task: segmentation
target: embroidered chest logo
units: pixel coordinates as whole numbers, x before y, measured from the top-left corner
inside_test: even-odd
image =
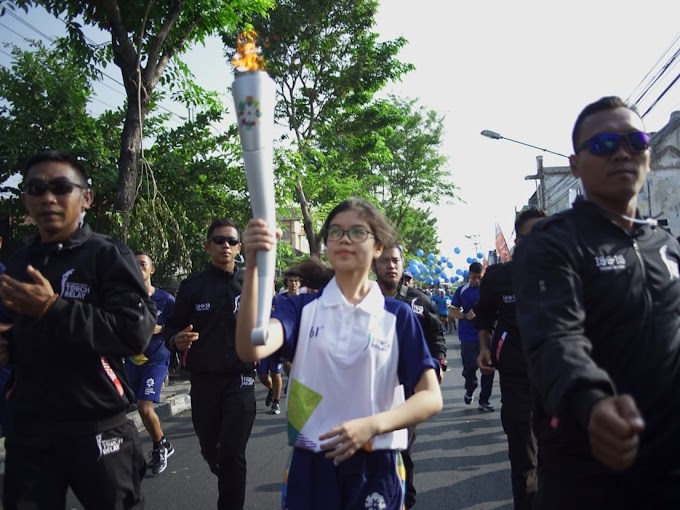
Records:
[[[240,306],[240,301],[241,295],[239,295],[235,297],[234,302],[234,307],[233,312],[235,315],[238,311]]]
[[[413,312],[417,315],[423,315],[424,311],[424,307],[421,305],[416,304],[416,299],[411,300],[411,307]]]
[[[594,257],[595,264],[598,270],[602,272],[609,271],[619,271],[625,269],[626,265],[625,257],[619,253],[615,255],[602,255]]]
[[[671,280],[675,280],[680,278],[680,269],[677,261],[671,259],[668,254],[668,249],[667,245],[662,246],[659,251],[662,260],[668,269]]]
[[[515,295],[513,294],[506,294],[501,296],[504,304],[511,304],[515,303]]]
[[[207,302],[209,303],[196,303],[195,305],[195,309],[197,312],[208,311],[210,310],[211,304],[211,303]]]
[[[60,296],[63,298],[68,298],[83,301],[90,292],[90,286],[84,283],[72,282],[68,281],[72,274],[74,273],[75,269],[70,269],[63,274],[61,278],[61,291]]]

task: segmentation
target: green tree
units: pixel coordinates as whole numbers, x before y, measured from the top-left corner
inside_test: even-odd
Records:
[[[370,101],[376,92],[389,82],[397,79],[413,67],[397,60],[396,56],[406,41],[400,38],[393,41],[379,42],[377,33],[372,32],[378,3],[374,0],[281,0],[267,18],[256,18],[252,23],[264,42],[263,53],[268,71],[277,83],[277,119],[292,135],[284,141],[293,147],[294,154],[288,149],[281,158],[286,164],[277,168],[293,192],[288,198],[300,206],[305,232],[313,255],[320,252],[319,240],[315,235],[314,211],[318,211],[327,205],[329,193],[337,201],[337,190],[352,188],[340,175],[343,169],[328,166],[323,152],[318,150],[318,129],[345,110],[350,110]],[[233,33],[224,36],[225,45],[232,51],[235,38]]]
[[[3,2],[0,6],[20,7],[26,9],[38,5],[42,6],[49,12],[66,20],[69,34],[66,44],[75,49],[85,62],[96,67],[112,62],[120,69],[127,98],[124,123],[121,135],[118,163],[118,183],[115,208],[124,213],[123,237],[127,238],[129,215],[137,198],[138,179],[143,158],[144,121],[149,111],[152,95],[157,86],[165,81],[170,87],[186,85],[183,89],[198,92],[187,67],[176,59],[193,44],[202,42],[209,36],[225,30],[233,30],[252,16],[265,14],[272,5],[272,0],[174,0],[167,2],[128,0],[105,0],[94,2],[83,0],[16,0]],[[81,23],[110,33],[111,43],[103,48],[91,44],[83,32]],[[174,67],[168,67],[174,61]]]

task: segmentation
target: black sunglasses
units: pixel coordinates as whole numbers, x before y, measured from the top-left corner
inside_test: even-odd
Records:
[[[219,245],[223,245],[227,243],[231,246],[235,246],[240,243],[239,239],[233,237],[229,237],[217,235],[209,238],[209,241],[215,244]]]
[[[25,183],[25,191],[28,195],[35,196],[40,196],[49,191],[53,194],[59,196],[69,194],[75,189],[73,188],[87,189],[87,187],[78,184],[71,181],[66,178],[58,178],[51,180],[31,179]]]
[[[623,135],[612,133],[602,133],[594,136],[584,142],[577,148],[576,153],[588,148],[594,156],[610,156],[616,153],[624,141],[631,153],[641,153],[650,148],[651,136],[647,133],[640,131],[634,131]]]

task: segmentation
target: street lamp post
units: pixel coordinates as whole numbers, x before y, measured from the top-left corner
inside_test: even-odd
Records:
[[[484,130],[479,133],[483,136],[493,139],[500,140],[502,139],[530,147],[546,152],[561,156],[567,158],[569,156],[554,151],[536,146],[520,141],[508,138],[503,136],[496,132],[488,130]]]

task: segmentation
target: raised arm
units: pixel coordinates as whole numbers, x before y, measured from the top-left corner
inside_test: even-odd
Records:
[[[245,253],[246,264],[236,326],[236,350],[240,359],[246,362],[253,362],[264,358],[277,351],[283,345],[283,327],[278,319],[270,319],[268,333],[268,340],[266,344],[258,346],[252,344],[251,333],[256,324],[258,291],[257,278],[257,261],[256,252],[260,250],[270,250],[274,248],[276,232],[268,227],[265,221],[260,219],[251,219],[242,236],[242,240]]]

